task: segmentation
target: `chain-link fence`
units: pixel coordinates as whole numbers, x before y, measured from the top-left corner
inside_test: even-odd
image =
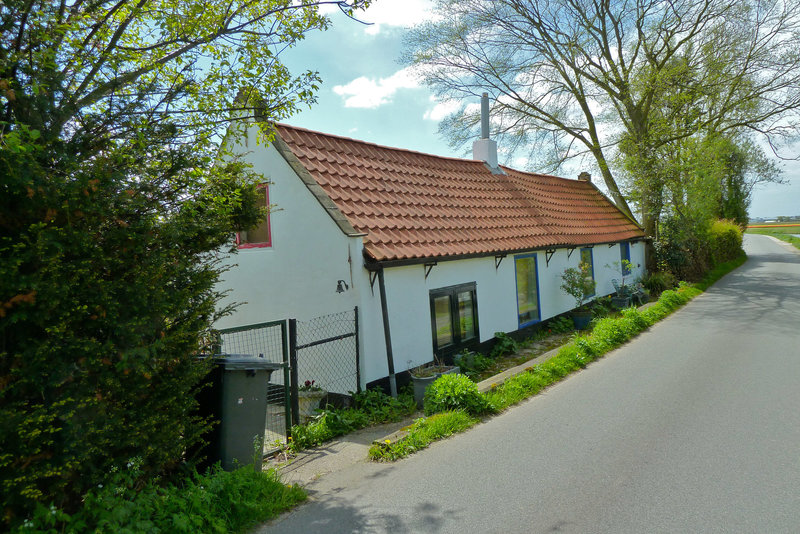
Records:
[[[289,377],[287,327],[287,322],[283,320],[219,330],[221,341],[220,352],[227,354],[243,354],[265,358],[269,362],[283,364],[283,369],[272,373],[268,384],[266,433],[265,440],[266,445],[275,441],[284,441],[291,424],[291,415],[289,409]]]
[[[307,383],[324,389],[328,394],[329,402],[335,396],[345,397],[360,389],[358,333],[358,307],[352,310],[323,316],[306,321],[290,320],[290,358],[297,375],[292,377],[296,381],[295,385],[301,388]]]

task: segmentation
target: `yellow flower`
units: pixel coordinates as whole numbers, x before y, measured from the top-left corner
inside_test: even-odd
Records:
[[[385,441],[386,444],[391,444],[391,440],[387,439]]]

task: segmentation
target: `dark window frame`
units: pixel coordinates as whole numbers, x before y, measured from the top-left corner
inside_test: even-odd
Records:
[[[479,319],[476,284],[475,282],[471,282],[429,290],[429,301],[431,317],[431,323],[432,343],[434,355],[439,357],[453,354],[476,345],[480,342]],[[449,296],[450,322],[453,343],[441,347],[438,346],[436,320],[435,299],[443,296]],[[458,294],[470,291],[472,301],[474,336],[467,340],[462,340],[459,316],[458,301]]]

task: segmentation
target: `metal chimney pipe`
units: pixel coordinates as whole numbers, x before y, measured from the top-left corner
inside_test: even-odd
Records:
[[[482,95],[481,104],[481,139],[489,139],[489,102],[488,93],[484,92]]]

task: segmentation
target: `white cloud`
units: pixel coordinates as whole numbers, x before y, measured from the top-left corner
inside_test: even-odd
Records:
[[[386,78],[368,78],[364,76],[357,78],[346,84],[332,87],[335,93],[345,98],[345,107],[354,108],[368,108],[373,109],[390,102],[395,93],[400,89],[413,89],[420,86],[420,80],[413,72],[412,67],[407,67]]]
[[[434,3],[430,0],[381,0],[373,3],[365,12],[357,14],[358,19],[371,24],[365,27],[366,34],[375,35],[381,32],[381,25],[401,27],[410,27],[433,18],[432,8]]]
[[[435,103],[433,107],[425,111],[423,118],[425,120],[440,121],[449,115],[457,111],[461,105],[458,101],[454,100],[439,102],[431,95],[430,100]]]

